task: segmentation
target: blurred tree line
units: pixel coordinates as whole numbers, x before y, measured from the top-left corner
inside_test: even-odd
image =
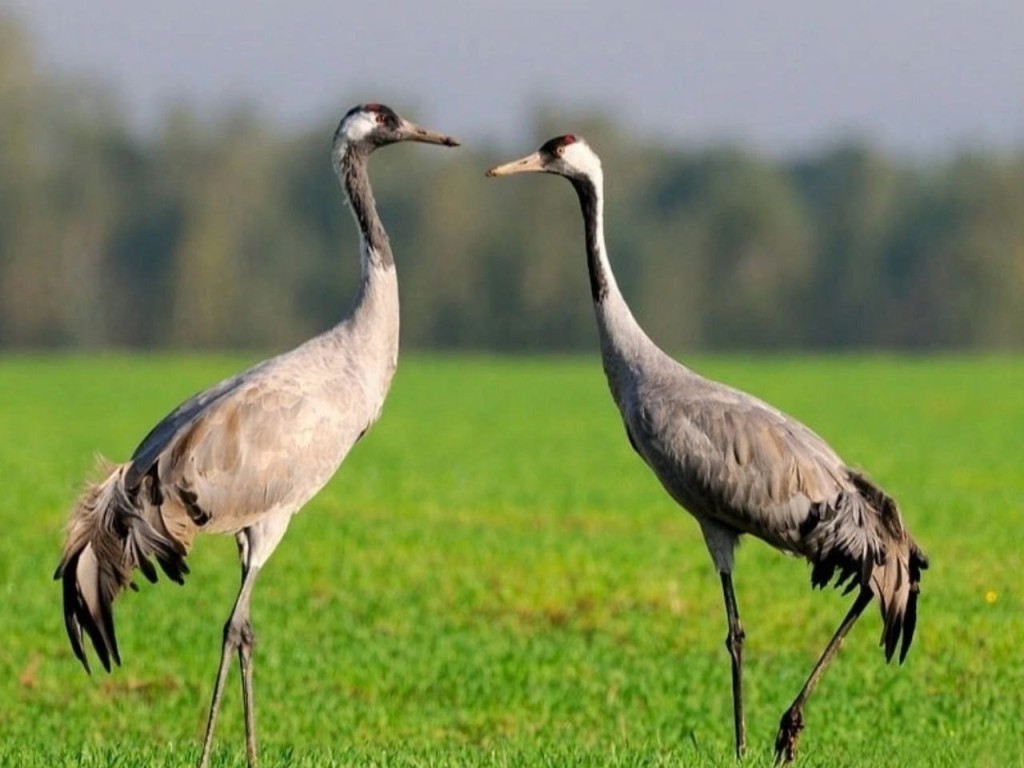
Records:
[[[134,133],[102,89],[43,71],[21,26],[0,15],[0,347],[284,347],[333,324],[347,309],[358,278],[356,232],[328,163],[333,123],[286,135],[239,108],[208,119],[184,108],[170,112],[151,136]],[[667,348],[1024,348],[1024,151],[1013,156],[966,152],[952,158],[900,163],[864,145],[845,145],[792,161],[775,161],[732,147],[693,150],[639,144],[599,116],[580,116],[569,125],[540,109],[534,119],[536,143],[568,129],[585,135],[602,156],[608,188],[606,214],[609,248],[623,291],[654,339]],[[443,151],[407,146],[375,155],[371,175],[399,267],[403,307],[403,342],[407,347],[533,351],[592,347],[594,332],[577,202],[565,183],[546,180],[487,181],[483,169],[532,148]],[[458,125],[433,126],[457,134]]]

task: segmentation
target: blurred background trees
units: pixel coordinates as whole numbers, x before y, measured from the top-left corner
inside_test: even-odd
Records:
[[[0,347],[284,347],[330,325],[346,310],[358,278],[356,234],[329,165],[331,123],[289,135],[237,107],[213,116],[172,109],[152,135],[137,135],[98,86],[59,79],[39,69],[23,29],[0,14]],[[862,145],[840,145],[814,155],[780,160],[726,146],[699,149],[638,143],[600,115],[582,115],[568,126],[536,110],[536,143],[567,129],[584,134],[605,160],[609,249],[623,289],[651,336],[668,349],[743,348],[1024,349],[1024,149],[1010,156],[965,151],[958,156],[900,161]],[[481,174],[487,166],[534,149],[527,147],[467,147],[449,154],[404,147],[377,156],[371,173],[401,273],[404,345],[423,349],[566,350],[591,346],[594,334],[576,198],[562,182],[486,181]]]

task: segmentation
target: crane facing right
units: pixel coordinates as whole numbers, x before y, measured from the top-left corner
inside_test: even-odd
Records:
[[[745,747],[742,683],[743,632],[733,586],[734,552],[741,534],[753,535],[781,551],[806,558],[811,565],[811,583],[820,588],[833,581],[858,595],[781,721],[775,743],[776,761],[789,762],[795,758],[805,705],[844,638],[871,600],[877,596],[883,622],[881,641],[888,662],[899,647],[899,662],[903,662],[914,636],[921,573],[928,561],[904,525],[894,500],[863,473],[847,465],[825,441],[801,423],[755,397],[698,375],[663,352],[639,327],[618,287],[607,256],[603,228],[603,174],[600,159],[581,137],[566,135],[548,140],[537,152],[486,171],[489,177],[540,171],[568,178],[578,196],[584,224],[585,248],[605,374],[632,446],[652,470],[671,497],[696,518],[721,581],[728,626],[726,644],[731,660],[736,756],[742,757]]]

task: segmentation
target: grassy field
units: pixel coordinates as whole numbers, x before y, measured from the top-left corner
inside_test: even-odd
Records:
[[[404,358],[383,418],[326,489],[298,517],[255,588],[256,690],[264,766],[733,766],[729,670],[719,583],[693,519],[672,504],[629,448],[594,355],[576,360]],[[864,615],[809,707],[799,763],[804,766],[1024,766],[1024,359],[703,358],[697,369],[754,392],[803,419],[899,499],[907,523],[932,559],[924,580],[918,638],[905,666],[886,665],[877,644],[881,623],[874,607]],[[124,667],[88,678],[71,655],[62,627],[59,586],[52,580],[66,511],[96,452],[124,460],[151,424],[182,398],[244,364],[239,358],[103,357],[0,359],[0,612],[0,766],[188,766],[196,759],[224,621],[235,594],[239,570],[231,538],[201,538],[190,560],[192,575],[183,588],[164,580],[118,601],[116,615]],[[836,591],[811,592],[807,565],[750,540],[739,551],[736,584],[747,636],[749,765],[770,765],[777,721],[849,604]],[[244,766],[241,709],[234,670],[216,740],[215,765]]]

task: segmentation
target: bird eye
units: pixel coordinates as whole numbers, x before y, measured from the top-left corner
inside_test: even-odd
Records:
[[[565,146],[563,145],[558,145],[555,150],[555,154],[559,157],[560,157],[564,156],[565,152]]]
[[[377,124],[384,124],[385,120],[385,116],[380,112],[375,112],[375,120]]]

